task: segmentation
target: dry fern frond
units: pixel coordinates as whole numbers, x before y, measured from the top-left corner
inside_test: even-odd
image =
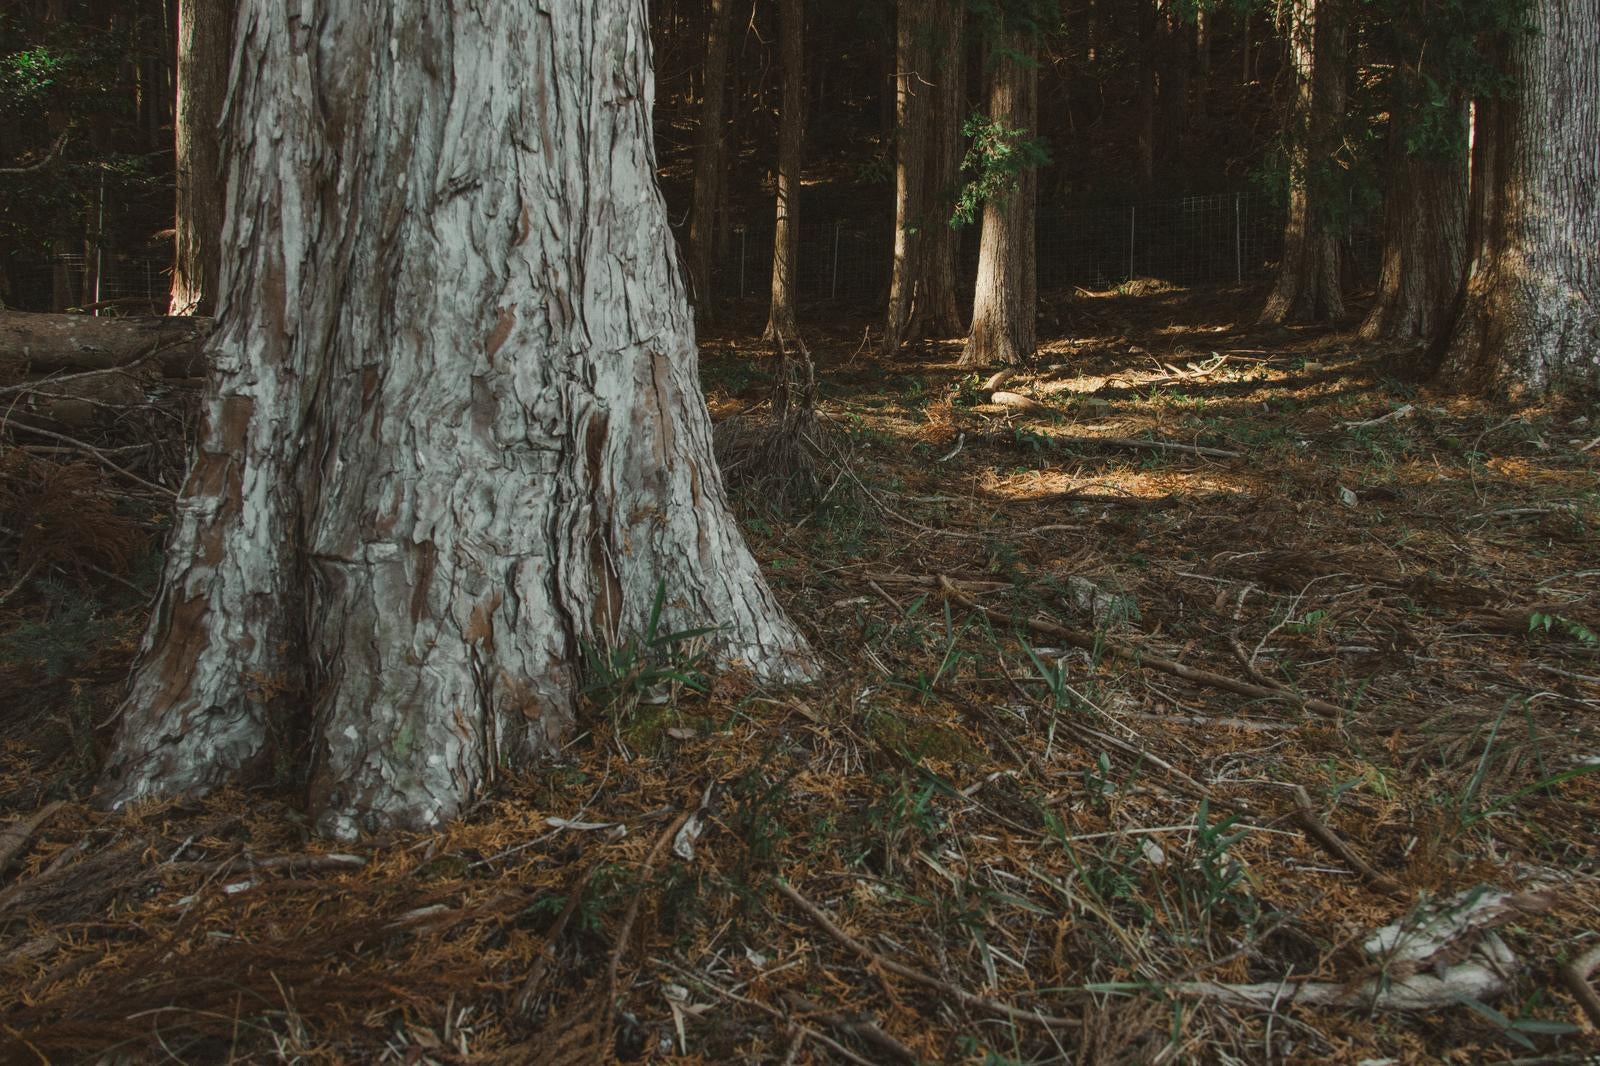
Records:
[[[117,570],[128,568],[141,545],[142,535],[136,520],[118,512],[114,498],[109,492],[102,472],[85,462],[58,463],[30,456],[18,450],[0,455],[0,525],[19,538],[15,549],[17,563],[22,569],[39,564],[68,564],[85,559]]]

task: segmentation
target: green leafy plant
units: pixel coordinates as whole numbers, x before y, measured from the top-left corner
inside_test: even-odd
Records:
[[[1017,188],[1024,170],[1045,165],[1050,159],[1047,142],[1042,139],[1029,137],[1026,130],[1009,128],[1002,121],[974,112],[963,125],[963,134],[972,141],[961,166],[973,176],[962,189],[957,199],[950,224],[958,228],[975,223],[983,205],[990,202],[1003,203]]]
[[[1528,633],[1542,632],[1548,635],[1553,631],[1565,634],[1571,639],[1592,647],[1600,645],[1600,636],[1580,622],[1561,615],[1541,612],[1535,612],[1529,615]]]
[[[663,633],[661,621],[665,599],[665,582],[659,583],[643,634],[606,646],[586,640],[581,645],[586,680],[584,691],[590,702],[618,726],[633,718],[642,704],[672,705],[683,690],[704,694],[710,688],[706,669],[708,653],[696,640],[720,627],[703,627]]]

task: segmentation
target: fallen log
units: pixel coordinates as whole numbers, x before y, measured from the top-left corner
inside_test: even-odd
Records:
[[[87,315],[45,314],[0,310],[0,365],[13,365],[25,375],[95,372],[130,369],[152,360],[166,377],[190,378],[204,375],[203,344],[212,327],[212,319],[183,317],[98,317]]]

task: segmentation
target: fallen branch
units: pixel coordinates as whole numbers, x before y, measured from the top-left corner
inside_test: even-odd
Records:
[[[1270,699],[1287,701],[1309,712],[1328,717],[1344,715],[1344,708],[1313,697],[1305,697],[1289,689],[1246,682],[1145,652],[1138,647],[1104,636],[1073,629],[1043,619],[1014,619],[1003,612],[983,606],[962,592],[947,578],[940,576],[938,580],[941,588],[951,599],[999,624],[1010,624],[1016,620],[1036,632],[1055,637],[1083,650],[1109,653],[1143,667],[1148,667],[1193,683],[1258,699]]]
[[[578,910],[592,874],[597,864],[591,861],[574,879],[563,908],[545,938],[545,942],[533,964],[514,1002],[525,1015],[530,1014],[540,992],[552,960],[555,956],[555,948]]]
[[[651,960],[696,983],[709,991],[728,1000],[754,1009],[788,1025],[796,1026],[803,1037],[820,1043],[848,1061],[863,1066],[875,1066],[870,1060],[865,1059],[825,1035],[796,1022],[788,1015],[766,1004],[720,986],[703,974],[662,959]]]
[[[642,901],[645,894],[643,888],[648,882],[655,864],[666,847],[695,812],[686,811],[673,821],[659,837],[646,857],[639,871],[640,890],[634,893],[617,933],[616,941],[608,963],[606,992],[602,1009],[609,1012],[615,999],[620,962],[623,955]]]
[[[110,459],[104,452],[92,445],[67,435],[36,426],[18,427],[26,432],[53,440],[85,452],[102,465],[130,480],[169,499],[176,499],[178,493],[174,490],[143,478]]]
[[[802,896],[781,877],[774,882],[779,892],[804,913],[823,932],[864,959],[871,965],[950,996],[965,1006],[1016,1021],[1040,1024],[1048,1028],[1076,1028],[1082,1024],[1081,1019],[1053,1016],[1026,1010],[986,997],[974,994],[917,969],[882,955],[846,933],[824,912]]]
[[[201,376],[205,371],[203,345],[212,328],[211,319],[176,317],[99,317],[88,315],[43,314],[0,310],[0,362],[25,363],[32,374],[66,371],[103,371],[129,368],[155,358],[164,376],[184,378]]]
[[[919,1061],[917,1054],[910,1048],[870,1021],[852,1019],[840,1013],[828,1011],[798,992],[788,991],[782,996],[791,1008],[802,1013],[807,1019],[815,1019],[831,1029],[852,1037],[901,1061],[915,1063]]]
[[[1038,401],[1016,392],[1004,391],[995,391],[990,397],[990,403],[1023,411],[1041,410],[1046,406]]]
[[[1236,459],[1243,458],[1243,453],[1233,450],[1204,446],[1182,444],[1177,442],[1115,437],[1093,437],[1071,436],[1053,438],[1059,442],[1078,444],[1101,445],[1111,447],[1168,451],[1184,453],[1207,457]]]
[[[1061,435],[1051,435],[1049,439],[1054,444],[1062,446],[1097,446],[1138,450],[1152,450],[1182,453],[1211,458],[1239,459],[1244,457],[1244,453],[1234,450],[1205,446],[1185,444],[1171,441],[1105,436]],[[1007,443],[1010,439],[1007,434],[991,433],[985,435],[985,439],[992,443]],[[993,402],[1000,403],[999,396],[1016,396],[1020,400],[1027,400],[1017,394],[997,393]],[[1033,401],[1026,402],[1038,406],[1042,406]]]
[[[30,815],[18,819],[0,830],[0,874],[3,874],[32,837],[62,809],[64,802],[57,800],[46,805]]]
[[[1558,972],[1561,981],[1596,1028],[1600,1031],[1600,997],[1589,983],[1589,977],[1596,969],[1600,969],[1600,945],[1596,945],[1560,968]]]
[[[1403,886],[1396,880],[1380,872],[1331,830],[1316,814],[1309,795],[1303,786],[1296,785],[1293,790],[1297,807],[1296,816],[1299,823],[1305,831],[1328,851],[1356,871],[1362,878],[1385,893],[1396,896],[1404,895]]]
[[[1188,982],[1171,986],[1171,991],[1181,995],[1218,999],[1239,1005],[1270,1008],[1291,1003],[1310,1006],[1398,1011],[1432,1011],[1461,1006],[1463,999],[1482,1001],[1498,995],[1506,989],[1509,975],[1516,969],[1517,959],[1496,935],[1486,936],[1470,958],[1434,971],[1397,978],[1374,977],[1356,984],[1278,981],[1249,984],[1227,984],[1212,982]]]

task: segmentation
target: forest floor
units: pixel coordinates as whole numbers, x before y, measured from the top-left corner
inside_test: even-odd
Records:
[[[1578,408],[1502,409],[1430,391],[1403,373],[1412,355],[1377,351],[1336,330],[1256,330],[1259,291],[1164,291],[1157,285],[1049,302],[1038,365],[1000,387],[1025,399],[998,405],[950,344],[884,363],[861,345],[863,322],[813,332],[833,457],[821,469],[827,500],[798,516],[769,513],[761,490],[734,491],[746,530],[779,596],[817,645],[827,673],[811,687],[766,692],[725,674],[700,693],[649,670],[614,670],[561,761],[507,781],[451,830],[335,848],[311,836],[290,795],[258,791],[102,813],[86,804],[155,572],[149,559],[41,572],[0,613],[0,773],[0,1061],[655,1062],[1283,1063],[1581,1062],[1600,1042],[1565,968],[1600,943],[1600,429]],[[703,337],[703,375],[714,413],[735,418],[764,398],[771,374],[754,321]],[[638,635],[675,675],[693,675],[695,641]]]

